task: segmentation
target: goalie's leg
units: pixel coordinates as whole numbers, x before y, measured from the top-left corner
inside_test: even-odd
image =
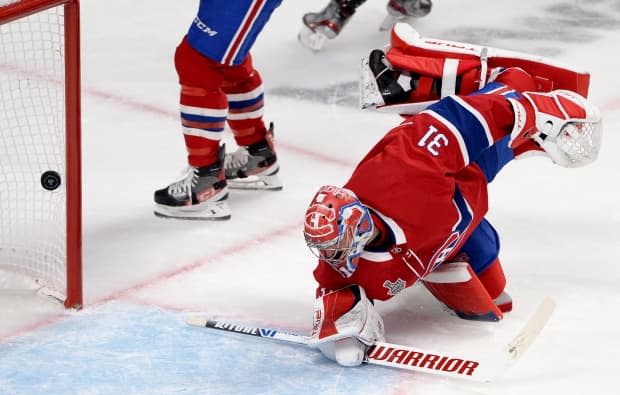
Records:
[[[499,252],[499,238],[496,231],[484,218],[462,247],[454,262],[443,264],[429,275],[424,278],[424,284],[431,293],[452,310],[461,318],[479,320],[498,321],[503,317],[503,313],[512,311],[512,299],[505,291],[506,279],[499,260],[497,257]]]
[[[489,274],[485,279],[490,285],[489,290],[467,262],[452,262],[443,264],[423,280],[426,287],[436,298],[457,314],[460,318],[473,320],[490,321],[500,321],[503,317],[503,313],[511,311],[512,307],[512,301],[509,295],[502,290],[505,279],[498,260],[496,260]],[[495,290],[499,289],[499,293],[492,296],[489,292],[490,289]]]
[[[360,82],[360,105],[362,109],[406,102],[411,91],[412,76],[408,76],[403,74],[399,71],[392,68],[383,51],[379,49],[375,49],[370,52],[369,56],[362,59]]]

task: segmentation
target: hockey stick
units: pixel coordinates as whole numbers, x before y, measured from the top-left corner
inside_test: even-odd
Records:
[[[467,356],[455,354],[438,353],[413,347],[383,342],[375,344],[368,349],[364,363],[433,374],[450,377],[485,382],[489,382],[505,371],[510,364],[522,356],[527,349],[533,342],[547,322],[555,307],[555,303],[551,298],[546,297],[524,327],[505,349],[499,352],[490,353],[474,358]],[[214,320],[190,314],[185,321],[190,325],[265,338],[303,345],[309,345],[309,337],[297,333],[285,332],[270,328],[241,325],[219,320]]]
[[[307,345],[310,338],[296,333],[278,331],[274,329],[262,327],[255,327],[235,324],[219,320],[211,320],[204,317],[191,315],[186,318],[186,323],[193,326],[203,327],[207,328],[220,330],[265,338],[269,338],[286,342],[298,344]]]
[[[555,302],[551,297],[547,296],[541,303],[536,311],[528,321],[526,325],[522,329],[508,345],[504,352],[508,354],[510,359],[514,361],[518,360],[521,357],[534,341],[547,323],[556,306]]]

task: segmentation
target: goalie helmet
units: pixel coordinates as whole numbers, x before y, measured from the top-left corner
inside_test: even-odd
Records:
[[[358,261],[364,247],[370,239],[373,233],[373,225],[368,208],[362,204],[352,191],[344,188],[327,185],[320,188],[313,198],[305,213],[304,230],[304,235],[307,245],[316,256],[326,262],[333,268],[345,277],[350,277],[356,269]]]
[[[534,107],[536,118],[535,122],[537,131],[533,138],[545,151],[556,164],[566,167],[579,167],[591,163],[597,158],[600,148],[602,133],[602,117],[598,108],[577,93],[565,90],[558,90],[547,93],[524,92],[524,95]]]

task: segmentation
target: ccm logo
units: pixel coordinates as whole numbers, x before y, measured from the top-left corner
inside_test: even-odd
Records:
[[[214,30],[213,30],[197,17],[193,20],[198,29],[209,35],[211,37],[215,36],[218,32]]]

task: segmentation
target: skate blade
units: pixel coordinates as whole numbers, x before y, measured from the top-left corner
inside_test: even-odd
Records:
[[[298,39],[301,44],[305,47],[315,52],[317,52],[321,50],[327,38],[327,36],[318,31],[314,31],[304,24],[298,35]]]
[[[368,57],[364,57],[361,62],[360,79],[359,90],[360,88],[360,106],[362,109],[379,107],[385,105],[385,103],[377,85],[375,76],[369,66],[369,61]]]
[[[157,204],[155,205],[154,214],[159,217],[166,218],[197,220],[227,220],[231,218],[231,213],[228,204],[224,201],[219,201],[215,202],[207,202],[196,205],[188,206],[173,207]]]
[[[246,190],[261,190],[278,191],[283,189],[283,186],[278,176],[274,174],[275,175],[261,176],[251,176],[244,178],[228,179],[227,181],[229,189]]]

